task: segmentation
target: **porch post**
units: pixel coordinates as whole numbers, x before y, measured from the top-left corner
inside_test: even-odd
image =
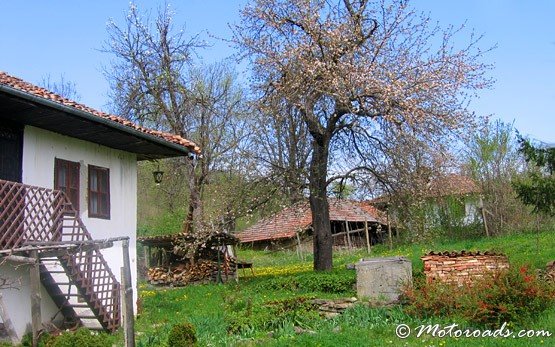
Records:
[[[123,307],[122,306],[124,328],[125,346],[128,347],[135,347],[134,324],[133,299],[133,290],[131,274],[129,252],[129,239],[125,239],[122,241],[123,255],[123,265],[124,265],[122,273],[122,285],[124,296],[122,299]]]
[[[41,306],[40,283],[40,267],[38,255],[38,251],[33,249],[30,253],[31,258],[35,258],[35,262],[30,266],[30,292],[32,323],[32,343],[33,347],[38,346],[39,333],[42,327]]]

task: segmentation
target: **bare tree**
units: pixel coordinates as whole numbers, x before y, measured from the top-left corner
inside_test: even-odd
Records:
[[[483,206],[485,213],[487,226],[492,234],[501,234],[514,228],[522,227],[529,218],[527,211],[515,197],[511,182],[518,174],[524,170],[524,163],[518,154],[514,128],[512,124],[504,123],[498,120],[493,123],[486,119],[479,129],[473,135],[467,143],[464,167],[470,176],[474,178],[480,186],[484,197]]]
[[[306,124],[297,109],[283,100],[261,100],[258,108],[258,112],[252,124],[253,128],[252,147],[248,154],[254,157],[264,170],[264,175],[278,184],[281,188],[283,196],[287,197],[290,204],[296,203],[304,198],[303,192],[307,186],[307,171],[311,148]]]
[[[405,1],[388,1],[346,0],[333,2],[320,0],[257,0],[242,11],[242,22],[234,28],[235,41],[245,54],[252,59],[256,85],[263,98],[277,97],[284,99],[299,112],[309,131],[312,150],[309,175],[309,189],[314,231],[314,269],[319,270],[332,269],[332,243],[328,204],[326,194],[330,153],[334,141],[343,134],[349,134],[363,141],[371,136],[376,126],[404,128],[430,136],[451,129],[455,129],[472,118],[464,106],[467,93],[488,86],[489,82],[484,76],[487,66],[479,61],[482,53],[476,46],[478,39],[472,36],[468,45],[456,49],[452,41],[459,30],[452,28],[445,30],[429,25],[429,18],[417,14],[408,7]]]
[[[59,80],[55,81],[52,79],[50,74],[44,76],[39,84],[46,89],[66,98],[76,101],[80,101],[81,97],[77,90],[75,82],[66,79],[64,75],[61,73]]]
[[[195,50],[205,45],[196,37],[187,38],[183,31],[174,31],[172,25],[172,12],[167,7],[160,12],[152,24],[148,16],[142,17],[135,5],[132,4],[124,26],[120,26],[113,22],[109,24],[108,30],[110,37],[105,50],[116,57],[111,67],[105,71],[111,84],[112,95],[116,112],[134,121],[190,139],[199,145],[203,151],[201,156],[187,158],[182,161],[187,173],[189,197],[187,216],[184,225],[185,232],[191,230],[194,222],[203,219],[202,204],[203,189],[208,181],[210,173],[228,163],[225,159],[233,155],[245,127],[240,125],[244,120],[243,96],[232,70],[227,64],[219,63],[206,67],[194,65]]]

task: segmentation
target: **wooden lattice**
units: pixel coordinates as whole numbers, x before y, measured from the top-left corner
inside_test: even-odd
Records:
[[[8,181],[0,180],[0,249],[12,249],[24,246],[27,241],[72,241],[76,242],[92,240],[91,236],[66,195],[61,191],[32,186]],[[85,251],[69,252],[59,258],[61,263],[70,279],[76,286],[79,292],[101,324],[106,330],[113,331],[120,326],[120,285],[101,253],[98,247],[89,248]]]

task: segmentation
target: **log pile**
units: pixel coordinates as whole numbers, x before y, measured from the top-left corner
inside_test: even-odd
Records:
[[[163,285],[182,286],[193,283],[206,283],[218,281],[218,262],[211,260],[199,260],[195,265],[188,263],[179,263],[164,267],[155,267],[148,269],[147,275],[147,279],[150,284],[159,285]],[[236,273],[236,263],[234,258],[227,258],[222,261],[220,271],[221,280],[224,282],[231,279],[235,279]]]

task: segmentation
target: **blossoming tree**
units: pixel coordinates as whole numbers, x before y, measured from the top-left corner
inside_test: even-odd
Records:
[[[484,76],[488,66],[480,61],[483,53],[477,46],[479,38],[472,35],[462,47],[454,42],[463,27],[443,29],[430,24],[430,19],[413,11],[405,1],[332,0],[256,0],[242,10],[241,23],[234,27],[234,40],[243,53],[252,60],[254,81],[261,97],[267,100],[273,98],[284,99],[299,112],[309,131],[312,149],[309,174],[309,190],[314,232],[314,270],[328,270],[332,268],[332,239],[326,193],[329,180],[330,149],[340,136],[351,139],[340,143],[354,145],[368,143],[377,129],[389,128],[399,132],[422,134],[433,140],[433,136],[457,128],[472,119],[465,106],[468,99],[475,90],[489,86],[490,81]],[[358,153],[364,157],[364,149]]]

